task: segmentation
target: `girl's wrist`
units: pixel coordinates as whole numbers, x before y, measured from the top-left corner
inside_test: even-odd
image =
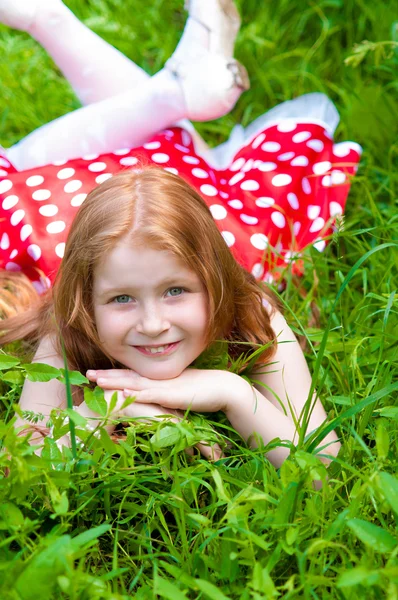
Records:
[[[229,419],[232,416],[237,416],[241,413],[247,411],[253,400],[253,391],[252,387],[247,380],[236,374],[228,373],[234,381],[230,381],[228,387],[226,385],[226,391],[228,395],[226,399],[224,412]]]

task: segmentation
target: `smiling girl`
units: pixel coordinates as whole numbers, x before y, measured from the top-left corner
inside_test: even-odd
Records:
[[[235,260],[204,201],[185,181],[158,168],[148,167],[115,176],[91,192],[78,212],[70,231],[64,255],[52,292],[31,310],[2,323],[3,343],[26,336],[42,339],[34,360],[62,368],[61,338],[64,344],[69,368],[81,371],[105,390],[107,401],[117,390],[118,402],[113,416],[155,416],[175,410],[206,412],[224,411],[231,424],[249,444],[256,445],[256,435],[266,444],[276,437],[292,443],[298,442],[294,419],[299,417],[310,392],[311,378],[300,346],[269,293]],[[220,370],[200,370],[189,367],[213,340],[230,341],[229,351],[232,358],[259,345],[269,344],[269,348],[258,361],[253,371],[257,383],[253,386],[236,374]],[[47,414],[55,407],[65,407],[65,388],[60,382],[34,383],[26,381],[20,402],[21,408]],[[316,397],[307,430],[313,431],[325,421],[326,413]],[[290,452],[287,447],[279,446],[268,453],[269,459],[278,467]],[[340,446],[333,431],[324,441],[326,455],[336,455]],[[77,410],[86,417],[97,417],[82,401]],[[120,408],[126,396],[135,396],[135,403],[124,409]]]

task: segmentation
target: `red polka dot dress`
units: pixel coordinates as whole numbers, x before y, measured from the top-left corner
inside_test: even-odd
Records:
[[[361,149],[355,142],[333,143],[333,128],[328,123],[307,115],[303,118],[281,114],[277,118],[258,125],[248,133],[232,136],[224,148],[197,153],[191,134],[186,129],[175,127],[162,131],[142,147],[116,149],[112,154],[87,156],[26,171],[18,172],[0,150],[0,269],[24,271],[41,293],[54,278],[63,255],[68,230],[79,207],[93,188],[119,172],[139,166],[141,161],[152,163],[181,176],[199,192],[207,204],[224,239],[237,260],[260,280],[273,278],[280,268],[291,262],[296,272],[300,272],[300,254],[309,244],[322,251],[338,217],[343,213],[351,179],[357,170]]]

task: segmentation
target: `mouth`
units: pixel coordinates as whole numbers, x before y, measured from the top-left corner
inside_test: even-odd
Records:
[[[141,346],[133,346],[136,350],[143,354],[147,356],[163,356],[171,354],[179,345],[181,342],[179,341],[174,343],[161,345]]]

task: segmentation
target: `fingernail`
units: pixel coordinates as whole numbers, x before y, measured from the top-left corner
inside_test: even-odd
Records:
[[[88,370],[87,372],[86,370],[86,374],[88,377],[92,377],[96,375],[96,371],[94,370]]]

